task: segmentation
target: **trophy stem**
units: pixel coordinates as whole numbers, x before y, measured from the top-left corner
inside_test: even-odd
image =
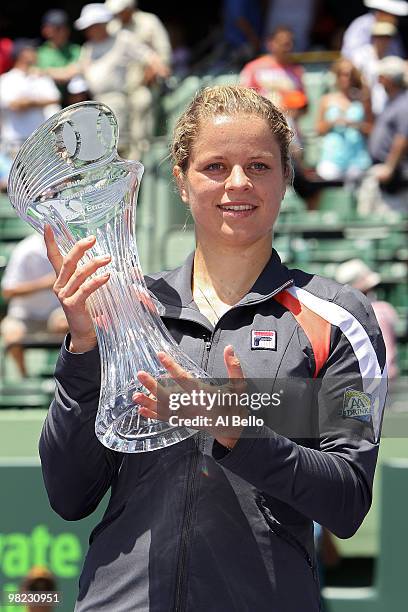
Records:
[[[140,267],[137,249],[132,233],[133,223],[126,207],[96,233],[96,243],[92,255],[110,254],[111,262],[108,267],[111,279],[90,298],[90,311],[95,326],[101,359],[101,392],[95,430],[102,442],[111,448],[125,452],[145,451],[175,443],[191,435],[192,431],[186,428],[173,428],[166,422],[147,419],[139,415],[132,398],[135,391],[148,392],[137,379],[138,370],[147,370],[154,373],[157,378],[167,376],[157,357],[157,352],[166,350],[172,355],[174,344],[159,317],[147,289]]]

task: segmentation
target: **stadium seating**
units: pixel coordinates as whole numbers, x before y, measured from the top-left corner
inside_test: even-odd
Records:
[[[170,228],[164,235],[161,247],[161,260],[163,265],[163,269],[169,269],[181,265],[185,259],[186,254],[194,250],[195,244],[195,237],[194,230],[191,226],[188,228],[181,229],[175,228]]]
[[[319,155],[319,138],[315,131],[315,127],[319,102],[321,98],[328,90],[330,86],[330,79],[327,70],[316,69],[318,70],[310,70],[305,72],[304,77],[305,88],[309,103],[307,112],[300,120],[300,127],[305,148],[305,161],[307,165],[314,166],[317,162]]]
[[[51,380],[47,380],[40,378],[31,378],[25,381],[23,386],[19,380],[14,382],[8,381],[6,382],[0,381],[0,409],[19,409],[38,408],[42,409],[49,406],[53,395],[55,386]]]
[[[188,209],[180,200],[172,174],[167,139],[156,139],[148,153],[143,160],[145,171],[138,200],[137,213],[137,239],[139,252],[144,272],[156,271],[162,268],[161,254],[164,237],[171,228],[183,226],[189,219]]]
[[[24,238],[32,233],[32,228],[17,217],[9,217],[11,218],[0,219],[0,235],[2,240],[7,241],[16,241],[20,240]]]
[[[408,532],[406,528],[406,518],[408,511],[408,459],[395,459],[389,461],[382,466],[382,480],[380,534],[380,542],[379,553],[376,565],[375,583],[373,587],[355,588],[341,588],[327,587],[323,589],[323,596],[326,612],[401,612],[407,608],[406,579],[406,552],[408,548]]]

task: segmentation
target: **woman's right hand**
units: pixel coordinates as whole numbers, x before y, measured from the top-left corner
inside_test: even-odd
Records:
[[[110,256],[93,258],[84,265],[79,263],[86,251],[94,246],[96,240],[94,236],[88,237],[80,240],[76,243],[65,257],[61,255],[55,240],[53,232],[50,226],[46,225],[44,229],[44,238],[47,249],[47,256],[55,271],[57,277],[53,289],[64,310],[69,326],[71,338],[70,350],[77,353],[89,351],[95,347],[97,342],[93,323],[86,304],[87,298],[109,280],[109,273],[90,279],[89,277],[99,269],[110,262]]]

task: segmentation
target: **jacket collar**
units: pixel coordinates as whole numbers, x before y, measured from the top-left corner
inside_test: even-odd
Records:
[[[146,276],[147,286],[152,296],[162,304],[166,312],[159,308],[159,313],[171,316],[170,311],[177,307],[178,311],[185,308],[198,310],[194,302],[191,287],[191,283],[194,259],[194,251],[188,255],[183,265],[171,271],[158,274],[152,277]],[[264,301],[272,297],[285,288],[293,284],[293,276],[287,267],[283,265],[277,252],[273,249],[270,259],[247,295],[240,301],[239,305],[245,305]]]

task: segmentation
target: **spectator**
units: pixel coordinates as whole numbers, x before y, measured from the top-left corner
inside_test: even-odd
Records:
[[[386,360],[389,380],[397,378],[399,372],[397,361],[396,327],[398,320],[398,314],[392,305],[385,301],[378,301],[374,289],[381,281],[380,275],[372,270],[361,259],[353,259],[343,263],[337,268],[336,275],[337,282],[344,284],[348,284],[364,293],[370,301],[372,306],[382,333],[386,348]]]
[[[20,39],[15,42],[13,50],[14,66],[11,70],[0,77],[0,107],[2,111],[1,134],[1,141],[4,153],[13,155],[25,140],[40,124],[59,109],[60,94],[52,80],[48,77],[36,74],[33,70],[37,60],[37,53],[34,42],[27,39]]]
[[[105,6],[116,17],[108,25],[108,32],[113,35],[117,34],[120,30],[128,30],[134,35],[136,40],[150,49],[155,55],[161,66],[160,72],[135,61],[129,68],[127,78],[129,113],[130,151],[129,156],[134,159],[140,159],[148,148],[151,139],[154,133],[154,102],[159,94],[157,79],[168,75],[171,57],[171,48],[169,36],[164,26],[157,16],[151,13],[140,10],[137,6],[136,0],[105,0]]]
[[[155,14],[140,10],[137,5],[137,0],[105,0],[105,7],[114,15],[114,19],[108,24],[108,30],[111,35],[116,34],[119,30],[124,29],[131,31],[136,36],[139,41],[152,49],[162,61],[165,65],[169,65],[171,54],[171,47],[168,33],[162,22]]]
[[[370,42],[373,26],[375,21],[385,21],[393,24],[397,26],[399,17],[408,15],[408,3],[403,0],[364,0],[364,5],[369,8],[374,10],[355,19],[344,33],[342,49],[341,50],[342,55],[351,59],[354,52],[358,52],[359,49]],[[400,37],[395,34],[387,51],[387,55],[393,55],[405,57],[405,51]]]
[[[80,58],[80,70],[88,83],[94,99],[110,106],[117,116],[121,134],[120,145],[122,154],[127,153],[129,144],[128,121],[128,105],[126,84],[128,65],[133,60],[142,60],[140,49],[129,32],[122,31],[112,36],[108,33],[107,24],[112,18],[111,12],[102,4],[87,4],[82,9],[80,17],[75,22],[75,26],[78,30],[83,31],[86,41],[83,46]]]
[[[408,208],[408,118],[407,65],[405,61],[397,57],[385,57],[379,63],[379,79],[389,97],[384,111],[376,120],[369,142],[369,149],[374,165],[361,186],[358,207],[363,214],[394,211],[407,214]]]
[[[353,61],[355,65],[361,72],[364,79],[371,91],[371,104],[374,115],[378,115],[383,111],[387,99],[387,95],[383,86],[378,79],[378,64],[379,60],[386,56],[393,37],[397,31],[395,26],[391,23],[382,21],[377,21],[373,23],[371,42],[353,53]]]
[[[40,68],[57,68],[66,66],[78,60],[80,53],[80,46],[69,42],[70,34],[69,21],[67,13],[60,9],[51,9],[44,14],[42,18],[42,27],[41,32],[45,42],[39,47],[38,52],[37,63]],[[57,83],[63,99],[65,103],[66,89],[66,81],[60,79]]]
[[[27,376],[27,373],[22,346],[19,344],[26,334],[41,332],[64,333],[67,328],[66,320],[58,301],[51,289],[55,281],[55,274],[47,258],[44,242],[41,236],[36,233],[26,238],[18,244],[11,256],[2,279],[2,292],[5,299],[9,302],[7,314],[1,323],[0,330],[5,345],[14,359],[22,376]]]
[[[304,95],[303,74],[303,69],[298,65],[292,63],[290,57],[293,47],[294,40],[292,31],[286,27],[278,27],[270,36],[267,41],[268,54],[262,56],[245,65],[240,75],[240,83],[245,86],[253,88],[259,93],[273,102],[284,109],[284,98],[287,93],[295,91],[301,91]]]
[[[141,44],[132,33],[126,30],[120,30],[115,35],[110,35],[107,27],[113,16],[103,3],[94,3],[83,6],[79,19],[75,20],[75,27],[84,33],[86,41],[82,48],[78,62],[62,68],[48,69],[47,72],[51,77],[69,80],[75,76],[81,74],[87,82],[93,98],[111,107],[118,119],[120,130],[120,151],[122,155],[127,156],[129,152],[129,125],[128,90],[127,79],[129,66],[133,66],[136,61],[151,71],[152,78],[162,73],[162,64],[155,53],[145,45]]]
[[[38,566],[34,566],[23,581],[21,589],[22,593],[31,593],[33,592],[48,593],[52,594],[56,592],[57,585],[54,577],[46,567]],[[27,612],[51,612],[55,608],[51,603],[43,604],[36,602],[32,605],[29,604],[26,608]]]
[[[316,171],[325,180],[340,180],[353,181],[361,177],[365,170],[370,166],[371,162],[367,146],[366,138],[372,127],[372,116],[369,92],[362,82],[360,73],[348,59],[342,58],[333,63],[332,70],[336,78],[335,90],[327,94],[321,99],[317,119],[317,132],[322,138],[320,156]]]
[[[267,35],[276,30],[279,26],[284,25],[290,29],[294,35],[294,41],[293,50],[296,52],[304,52],[308,50],[310,46],[310,34],[313,26],[317,5],[317,0],[269,0],[266,18],[266,28],[265,30]]]
[[[119,145],[121,154],[126,157],[129,152],[129,114],[127,77],[129,68],[134,66],[134,62],[139,62],[144,66],[155,66],[156,57],[149,48],[137,41],[132,33],[122,29],[116,34],[110,35],[108,31],[108,24],[114,16],[102,3],[87,4],[83,7],[79,18],[75,22],[75,27],[85,34],[86,41],[82,48],[78,62],[62,68],[51,68],[46,71],[52,78],[61,79],[68,81],[75,76],[82,75],[88,84],[90,92],[95,100],[106,104],[111,107],[118,119],[120,131],[120,138]]]

